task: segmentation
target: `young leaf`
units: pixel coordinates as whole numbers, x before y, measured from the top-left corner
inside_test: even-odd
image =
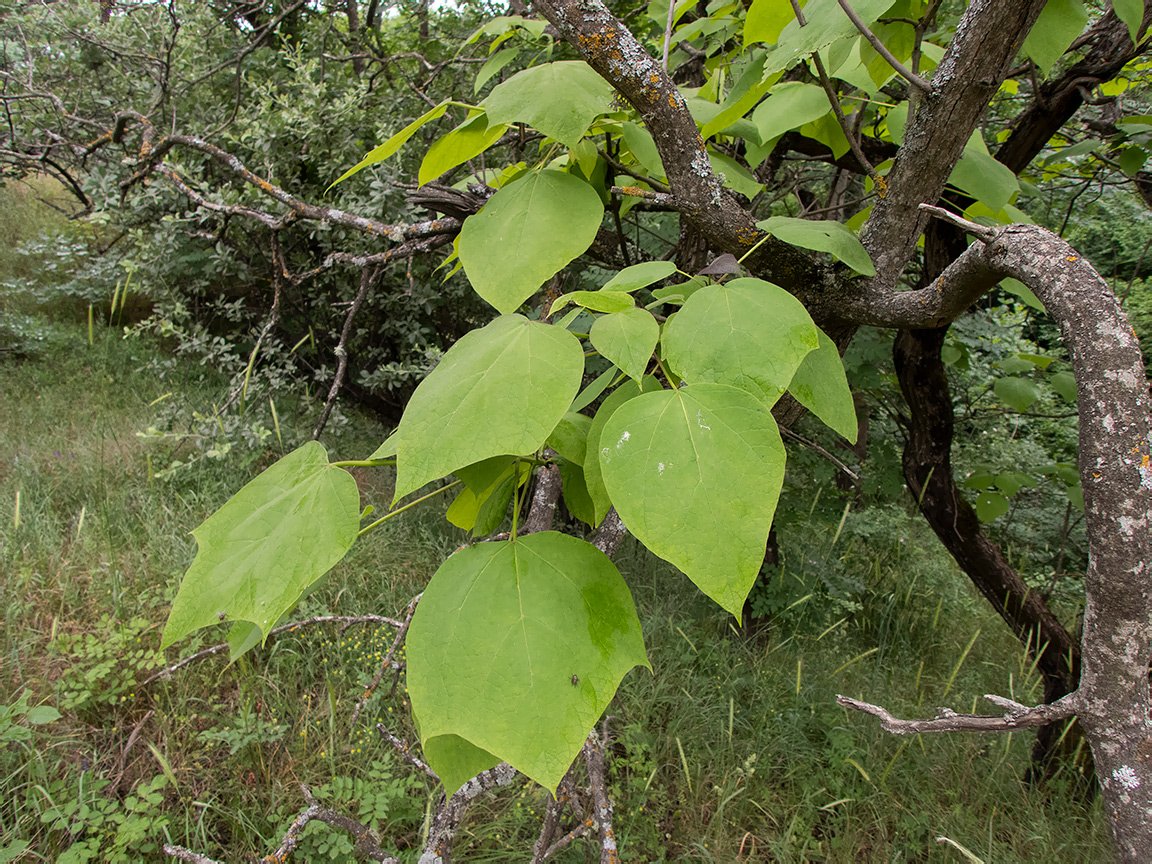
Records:
[[[1089,18],[1081,0],[1048,0],[1024,42],[1023,50],[1039,67],[1041,75],[1045,76],[1082,31]]]
[[[436,740],[451,735],[497,759],[503,759],[548,789],[554,791],[627,672],[636,665],[649,667],[632,596],[612,562],[588,542],[554,532],[541,532],[510,541],[476,544],[454,554],[440,567],[425,590],[408,634],[408,687],[426,756],[451,794],[488,757],[466,750],[464,755]]]
[[[452,524],[464,530],[472,531],[476,536],[484,536],[492,532],[503,520],[515,488],[514,482],[516,458],[511,456],[499,456],[459,469],[455,472],[465,485],[448,509],[445,518]]]
[[[519,49],[512,49],[496,52],[483,65],[477,75],[474,85],[474,94],[478,94],[486,83],[519,55]]]
[[[856,443],[859,426],[852,394],[847,382],[843,364],[835,344],[823,331],[817,328],[819,344],[817,349],[806,355],[788,387],[793,396],[827,425],[852,443]]]
[[[594,311],[607,313],[624,311],[635,307],[635,301],[626,293],[606,290],[594,291],[580,290],[561,295],[553,303],[548,313],[549,317],[564,308],[568,303],[573,303],[581,307]]]
[[[465,220],[459,239],[459,255],[471,284],[480,296],[504,314],[512,313],[549,278],[586,250],[594,240],[603,215],[603,204],[595,190],[585,182],[557,170],[531,172],[497,191],[479,213]]]
[[[591,343],[602,356],[609,360],[631,377],[638,380],[642,377],[655,349],[659,334],[659,325],[651,313],[646,310],[633,307],[624,311],[602,316],[595,321],[590,332]]]
[[[600,438],[599,455],[604,481],[612,501],[628,529],[655,554],[680,568],[703,592],[739,619],[744,601],[759,572],[784,474],[785,451],[775,422],[765,404],[743,390],[721,384],[696,384],[673,391],[645,394],[627,402],[612,414]]]
[[[484,103],[492,124],[524,122],[551,138],[561,142],[570,148],[575,147],[593,120],[600,114],[610,110],[614,92],[609,84],[583,61],[558,61],[526,69],[494,88]]]
[[[446,135],[434,141],[426,153],[419,169],[418,182],[422,185],[435,180],[450,170],[485,151],[500,138],[508,126],[499,124],[489,124],[487,114],[480,112],[455,128]]]
[[[833,221],[816,221],[779,216],[756,223],[759,227],[786,243],[804,248],[831,254],[857,272],[867,276],[875,275],[875,269],[868,254],[854,233],[841,223]]]
[[[778,400],[793,378],[805,355],[818,346],[817,328],[800,302],[778,286],[755,278],[742,278],[720,285],[707,286],[694,293],[664,327],[663,354],[673,368],[692,382],[711,382],[731,385],[747,391],[770,406]]]
[[[443,115],[448,106],[441,103],[425,113],[367,154],[362,160],[343,174],[328,187],[329,189],[355,174],[364,168],[383,161],[395,154],[406,141],[425,124]]]
[[[310,441],[254,478],[192,533],[198,544],[197,556],[182,580],[165,628],[161,648],[169,646],[192,631],[224,620],[253,622],[266,635],[280,616],[294,607],[304,590],[336,564],[353,544],[359,529],[359,493],[354,479],[347,472],[330,466],[323,446]]]
[[[575,517],[591,526],[595,517],[595,508],[587,489],[584,470],[580,466],[562,458],[559,462],[559,469],[561,473],[563,499],[568,510]]]
[[[670,261],[649,261],[623,268],[609,282],[602,286],[602,290],[628,293],[646,287],[671,275],[676,272],[675,263]]]
[[[447,351],[437,368],[417,387],[406,408],[397,433],[397,470],[396,500],[427,483],[466,466],[494,456],[530,454],[542,446],[571,403],[578,390],[584,369],[583,351],[577,338],[565,330],[513,315],[499,317],[485,327],[468,333]]]

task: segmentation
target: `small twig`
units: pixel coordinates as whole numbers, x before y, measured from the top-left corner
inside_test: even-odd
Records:
[[[670,194],[645,190],[634,186],[611,186],[611,192],[621,195],[643,199],[669,208],[675,210],[677,207],[674,197]]]
[[[999,234],[996,230],[970,221],[942,208],[932,205],[921,203],[919,209],[961,228],[986,243],[990,242]]]
[[[866,24],[852,8],[846,0],[838,0],[839,4],[851,21],[879,54],[897,73],[915,87],[926,93],[931,92],[931,84],[918,75],[904,67],[878,38],[871,31]]]
[[[345,319],[340,338],[334,352],[337,358],[337,369],[320,419],[312,435],[313,440],[318,440],[323,431],[330,416],[343,381],[348,364],[347,345],[352,329],[352,324],[366,297],[370,286],[378,270],[374,267],[366,267],[362,269],[359,289]]]
[[[880,175],[865,155],[859,141],[852,128],[848,123],[839,102],[839,98],[821,59],[818,53],[813,53],[811,56],[822,87],[826,94],[834,114],[854,155],[876,186],[877,194],[882,198],[886,197],[887,191],[887,180]]]
[[[845,474],[858,484],[860,480],[859,475],[850,469],[840,460],[828,451],[819,445],[800,436],[784,426],[779,426],[781,433],[823,456],[830,461]]]
[[[662,59],[662,67],[667,74],[669,67],[669,58],[672,30],[674,25],[675,11],[677,5],[676,0],[669,0],[669,5],[663,44]]]
[[[1075,715],[1080,707],[1077,693],[1072,693],[1053,703],[1029,707],[1003,697],[987,694],[984,698],[1005,709],[1005,713],[999,716],[983,715],[960,715],[946,708],[939,708],[936,718],[923,720],[902,720],[894,717],[882,707],[840,695],[837,696],[837,703],[843,707],[874,715],[879,718],[885,731],[895,734],[915,734],[931,732],[969,731],[978,732],[998,732],[1037,727]]]
[[[391,733],[382,723],[378,723],[376,729],[405,759],[428,776],[434,782],[440,782],[440,778],[432,768],[413,754],[408,744]]]
[[[398,860],[387,855],[379,846],[379,842],[371,830],[356,820],[329,808],[323,807],[315,799],[306,785],[300,784],[308,806],[300,813],[287,830],[278,849],[274,852],[260,859],[258,864],[278,864],[287,860],[296,848],[300,834],[310,821],[316,820],[348,832],[355,840],[355,850],[363,857],[388,864],[399,864]]]
[[[432,820],[421,860],[437,860],[448,856],[458,828],[470,801],[487,791],[496,787],[509,785],[519,774],[508,762],[501,762],[496,766],[481,773],[467,782],[449,799],[441,796]]]
[[[268,638],[289,631],[316,624],[340,622],[344,629],[362,623],[379,623],[401,628],[402,623],[391,618],[377,615],[364,615],[362,616],[319,616],[279,626],[269,632]],[[230,643],[224,642],[202,650],[180,661],[157,672],[136,687],[141,688],[159,679],[169,680],[172,674],[185,666],[228,649]]]
[[[149,709],[134,727],[124,747],[121,751],[117,760],[116,775],[116,779],[111,785],[111,789],[117,789],[123,779],[128,754],[132,749],[137,739],[142,728],[154,714],[154,710]]]
[[[393,658],[406,635],[417,605],[422,597],[422,593],[417,595],[411,600],[406,608],[404,621],[399,625],[391,646],[382,661],[378,672],[357,702],[351,719],[350,728],[354,728],[358,717],[383,677],[387,669],[393,665]]]
[[[589,542],[610,558],[617,547],[628,531],[614,507],[611,507]]]

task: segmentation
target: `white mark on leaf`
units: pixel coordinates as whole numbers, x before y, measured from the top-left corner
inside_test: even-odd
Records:
[[[698,415],[697,419],[699,428],[711,431],[710,430],[710,426],[705,423],[702,414],[702,410],[698,410]]]
[[[665,468],[665,464],[663,462],[659,462],[661,463],[658,463],[658,474],[662,475],[663,472]]]

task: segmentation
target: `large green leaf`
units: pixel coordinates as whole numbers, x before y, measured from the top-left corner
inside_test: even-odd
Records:
[[[309,442],[274,464],[247,484],[192,533],[198,544],[197,556],[181,582],[160,645],[165,648],[194,630],[225,620],[252,622],[266,635],[282,615],[294,607],[304,590],[344,557],[359,531],[359,493],[354,479],[344,470],[330,466],[325,449],[317,442]]]
[[[1038,66],[1042,75],[1046,76],[1051,68],[1056,63],[1082,31],[1089,18],[1081,0],[1048,0],[1024,42],[1023,50]]]
[[[471,284],[481,297],[505,314],[513,312],[549,278],[588,248],[596,236],[603,214],[603,203],[591,185],[555,169],[538,172],[530,172],[496,192],[481,211],[465,220],[458,242],[459,256]]]
[[[328,187],[335,186],[364,168],[383,161],[395,154],[412,135],[427,123],[442,116],[448,108],[447,104],[441,104],[434,107],[392,136],[382,144],[370,151],[361,161],[345,172]]]
[[[448,350],[435,370],[419,385],[408,403],[397,432],[397,472],[396,499],[455,470],[494,456],[531,454],[541,447],[567,409],[579,389],[584,367],[583,351],[577,338],[566,330],[513,315],[499,317],[485,327],[468,333]]]
[[[821,50],[837,40],[857,36],[859,32],[836,0],[810,0],[803,8],[807,26],[800,27],[798,21],[794,19],[784,27],[780,34],[776,47],[769,55],[765,64],[765,74],[789,68],[813,53]],[[872,25],[892,4],[893,0],[853,0],[852,7],[865,24]]]
[[[621,312],[625,310],[635,308],[635,302],[629,294],[618,291],[602,290],[596,291],[578,290],[561,295],[552,304],[548,312],[549,316],[554,315],[568,304],[573,303],[583,308],[598,312]]]
[[[602,477],[600,459],[590,457],[598,451],[602,431],[613,413],[626,402],[646,392],[655,392],[662,389],[658,380],[652,376],[645,376],[640,383],[630,380],[621,385],[605,398],[597,412],[589,429],[586,441],[588,455],[585,459],[584,467],[586,487],[593,504],[594,512],[593,526],[599,525],[612,505],[611,501]]]
[[[775,85],[766,100],[757,107],[752,116],[752,121],[758,128],[762,141],[766,143],[784,133],[820,118],[831,111],[826,93],[820,86],[797,82],[787,82]]]
[[[602,316],[595,321],[590,332],[591,343],[602,356],[609,360],[631,377],[638,380],[642,377],[656,347],[660,328],[652,314],[646,310],[635,307],[624,311]]]
[[[868,254],[854,233],[843,224],[835,221],[817,221],[777,216],[757,223],[759,227],[786,243],[800,247],[828,253],[863,275],[874,276],[876,271]]]
[[[681,569],[702,591],[739,619],[744,601],[759,572],[784,475],[785,451],[768,406],[743,390],[721,384],[696,384],[673,391],[645,394],[628,401],[612,414],[600,438],[599,454],[604,481],[617,510],[628,529],[653,552]]]
[[[592,68],[582,61],[558,61],[526,69],[495,87],[484,103],[492,124],[523,122],[571,148],[576,146],[593,120],[600,114],[610,110],[614,91]]]
[[[800,302],[778,286],[755,278],[742,278],[720,285],[710,285],[695,292],[666,324],[662,341],[664,357],[678,373],[691,382],[708,382],[726,384],[744,389],[770,406],[778,400],[793,378],[805,355],[818,347],[817,328]]]
[[[409,630],[407,682],[427,758],[444,780],[448,795],[484,761],[476,754],[457,770],[453,748],[438,747],[436,739],[453,735],[510,764],[547,788],[554,791],[627,672],[636,665],[649,666],[631,593],[612,562],[588,542],[554,532],[542,532],[511,541],[477,544],[455,553],[441,566],[427,586]]]
[[[426,153],[419,169],[418,182],[422,185],[435,180],[453,168],[485,151],[497,141],[506,129],[506,125],[489,123],[489,118],[484,112],[480,112],[434,142]]]
[[[821,330],[817,328],[819,343],[817,349],[806,355],[788,387],[793,396],[826,424],[851,442],[856,443],[859,426],[852,395],[846,377],[845,370],[835,343]]]

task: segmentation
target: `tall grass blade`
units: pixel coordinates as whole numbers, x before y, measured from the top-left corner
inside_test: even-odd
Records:
[[[979,627],[970,640],[956,664],[947,682],[941,698],[947,696],[961,667],[981,632]]]

